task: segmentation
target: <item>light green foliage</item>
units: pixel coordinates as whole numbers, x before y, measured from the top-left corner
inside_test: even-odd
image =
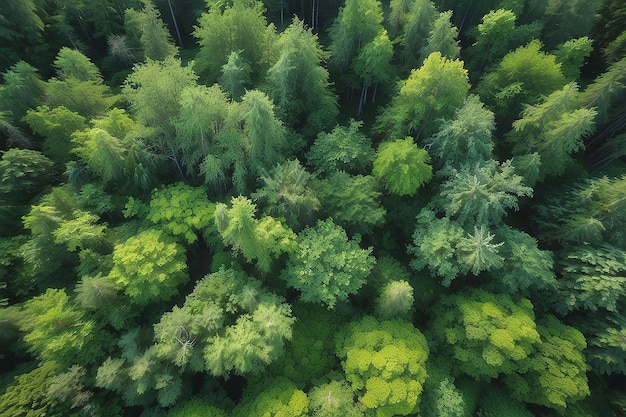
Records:
[[[583,139],[595,129],[596,109],[577,108],[577,102],[579,98],[578,87],[575,83],[569,83],[561,89],[550,94],[542,103],[526,107],[522,113],[522,118],[513,123],[514,131],[510,133],[509,138],[514,144],[514,152],[519,155],[537,152],[541,161],[540,172],[540,178],[562,174],[573,160],[569,155],[585,147]]]
[[[103,84],[101,80],[93,81],[95,80],[82,81],[74,77],[70,77],[62,80],[55,78],[50,79],[46,84],[45,88],[46,94],[46,103],[54,108],[62,106],[88,119],[101,116],[107,113],[114,105],[118,99],[107,85]]]
[[[49,289],[43,294],[31,299],[24,304],[24,310],[25,318],[19,327],[25,332],[24,340],[28,345],[30,351],[43,361],[54,361],[64,365],[75,364],[88,364],[98,360],[102,352],[99,337],[99,330],[96,323],[86,317],[84,313],[72,306],[69,298],[64,290]]]
[[[123,290],[133,303],[142,306],[158,301],[164,301],[168,300],[177,293],[177,287],[188,280],[185,252],[183,248],[159,229],[148,229],[128,239],[124,242],[115,245],[113,252],[113,268],[108,277],[116,283],[117,288]]]
[[[41,153],[35,150],[12,148],[3,153],[0,162],[0,195],[7,196],[6,203],[23,201],[40,191],[44,185],[50,182],[50,178],[46,178],[52,170],[53,162]]]
[[[307,136],[313,136],[333,124],[337,113],[337,100],[330,90],[329,76],[328,71],[321,65],[328,57],[318,42],[318,37],[305,27],[304,22],[296,17],[293,22],[280,36],[276,44],[276,48],[280,53],[276,61],[267,73],[267,92],[269,96],[275,103],[277,116],[289,126],[296,128]]]
[[[225,93],[217,86],[210,87],[194,85],[183,89],[180,95],[179,113],[173,121],[177,139],[174,144],[176,151],[181,154],[181,162],[186,169],[188,174],[195,176],[200,174],[201,166],[209,161],[211,154],[217,153],[212,146],[216,135],[223,130],[229,111],[229,104]],[[207,175],[205,183],[215,183],[220,178],[217,174],[214,179]],[[221,176],[225,175],[222,171]]]
[[[72,132],[86,129],[86,119],[81,115],[62,106],[53,108],[44,105],[28,111],[24,119],[34,132],[44,137],[43,153],[55,162],[67,162],[71,156],[70,152],[73,146],[70,140]]]
[[[541,51],[542,43],[537,40],[533,40],[529,44],[519,47],[505,56],[495,70],[484,77],[479,86],[483,100],[499,115],[516,115],[522,108],[522,104],[536,104],[543,97],[561,88],[566,84],[566,80],[561,71],[561,67],[555,56]]]
[[[481,165],[463,167],[457,173],[453,171],[450,179],[442,184],[440,193],[434,200],[434,204],[442,210],[450,219],[454,219],[464,227],[474,225],[498,225],[508,209],[518,210],[518,197],[532,196],[532,188],[525,186],[522,177],[516,174],[510,161],[499,164],[493,160]]]
[[[324,176],[326,176],[336,171],[342,171],[353,174],[363,174],[369,171],[372,162],[374,158],[374,152],[369,138],[359,131],[362,126],[362,122],[351,119],[348,126],[343,126],[337,125],[330,133],[320,132],[315,141],[306,155],[307,160],[315,169],[315,173]]]
[[[371,233],[373,228],[380,225],[384,222],[386,210],[379,203],[380,193],[378,183],[374,177],[361,175],[353,176],[341,171],[333,174],[326,180],[317,181],[314,186],[321,203],[321,214],[332,218],[334,222],[350,232]]]
[[[140,0],[144,7],[140,12],[132,9],[127,9],[125,13],[125,19],[130,19],[140,32],[140,41],[143,54],[146,60],[162,61],[174,55],[178,51],[172,43],[170,34],[160,17],[160,12],[151,0]]]
[[[112,136],[122,140],[126,139],[128,134],[137,128],[137,124],[128,115],[124,109],[114,108],[101,118],[91,120],[91,123],[95,129],[103,129]]]
[[[348,238],[343,228],[335,224],[330,220],[319,220],[315,226],[304,230],[297,236],[297,244],[298,250],[290,253],[286,266],[281,275],[288,285],[300,291],[300,299],[306,302],[321,303],[330,309],[334,308],[337,302],[345,301],[350,294],[354,294],[362,287],[375,263],[375,259],[371,255],[371,249],[360,249],[357,240]]]
[[[315,192],[312,188],[313,176],[302,166],[298,160],[291,160],[278,165],[268,174],[260,177],[264,184],[262,188],[251,194],[252,198],[260,204],[265,214],[277,218],[284,218],[288,226],[294,230],[298,230],[312,222],[321,206]]]
[[[444,122],[438,132],[426,140],[430,155],[438,159],[438,165],[443,167],[439,174],[449,172],[450,168],[459,169],[463,166],[471,166],[481,162],[491,160],[494,144],[492,140],[492,133],[495,129],[494,114],[484,106],[477,95],[470,95],[465,101],[464,105],[457,110],[453,118]]]
[[[212,84],[219,76],[220,70],[227,62],[231,52],[240,52],[241,58],[252,67],[252,79],[255,79],[269,67],[268,63],[273,52],[276,39],[274,25],[267,25],[266,19],[263,14],[263,2],[251,0],[237,0],[229,4],[222,6],[216,4],[210,7],[208,13],[203,13],[200,17],[193,33],[198,40],[200,51],[195,57],[194,68],[202,77],[207,85]]]
[[[183,66],[180,60],[170,56],[161,61],[148,60],[146,63],[134,66],[132,73],[127,77],[122,92],[124,96],[130,103],[130,107],[137,122],[149,127],[155,127],[161,130],[166,136],[173,135],[172,119],[180,112],[180,100],[183,89],[194,85],[197,78],[190,66]],[[166,138],[165,143],[156,143],[161,152],[169,151],[173,144],[168,143]]]
[[[429,181],[432,177],[432,167],[428,164],[430,161],[430,157],[426,150],[419,148],[410,136],[402,140],[400,139],[390,142],[384,142],[379,147],[373,165],[372,175],[378,179],[382,180],[386,187],[391,193],[399,195],[414,195],[421,186]]]
[[[385,29],[383,29],[370,41],[362,46],[352,63],[352,68],[356,74],[363,82],[365,87],[378,83],[382,83],[388,81],[391,77],[393,69],[391,65],[391,61],[393,54],[393,46]]]
[[[548,315],[537,322],[537,328],[542,340],[537,346],[536,351],[531,357],[528,371],[519,375],[515,374],[507,376],[505,380],[512,391],[513,396],[522,401],[541,405],[563,411],[570,404],[583,399],[590,394],[586,373],[589,367],[585,359],[583,352],[587,345],[584,337],[580,331],[564,324],[553,316]]]
[[[155,224],[160,225],[174,236],[180,237],[189,244],[194,243],[198,238],[197,234],[207,228],[214,218],[215,205],[208,201],[206,191],[202,188],[189,186],[182,183],[178,183],[153,190],[149,209],[146,218]]]
[[[319,417],[333,417],[337,416],[354,417],[362,417],[364,414],[354,402],[354,393],[346,381],[331,380],[330,382],[313,387],[308,394],[312,415]]]
[[[408,135],[419,137],[428,137],[437,131],[441,123],[440,119],[452,117],[457,108],[463,104],[470,86],[467,74],[462,61],[458,60],[451,61],[444,57],[437,51],[428,56],[420,68],[412,70],[407,80],[401,82],[399,92],[393,98],[389,107],[384,110],[377,120],[379,130],[385,133],[387,137],[404,137]]]
[[[232,198],[230,208],[223,204],[218,204],[215,210],[215,222],[225,244],[231,246],[234,252],[242,254],[248,262],[256,261],[257,267],[264,272],[269,272],[272,262],[284,252],[289,252],[295,249],[295,241],[296,237],[293,231],[272,217],[267,216],[255,220],[256,205],[250,200],[244,197]]]
[[[341,70],[346,72],[361,49],[378,35],[382,28],[383,14],[381,4],[378,0],[348,0],[343,7],[339,9],[339,12],[329,31],[331,42],[330,47],[331,57],[330,62]]]
[[[427,375],[425,364],[429,354],[429,349],[425,338],[420,331],[411,324],[400,320],[382,321],[368,316],[352,323],[339,334],[337,340],[337,353],[340,358],[347,379],[358,396],[360,403],[366,408],[366,413],[382,417],[413,414],[418,411],[420,398]]]
[[[64,221],[52,232],[55,244],[66,245],[67,251],[72,252],[89,248],[107,247],[104,234],[105,234],[107,227],[106,223],[98,223],[100,219],[97,215],[80,210],[75,210],[72,215],[72,218]]]
[[[379,296],[375,301],[375,306],[376,316],[383,320],[387,320],[397,318],[403,318],[410,319],[414,309],[413,302],[414,304],[413,287],[407,281],[393,280],[381,288]]]
[[[454,369],[478,379],[496,378],[501,374],[523,373],[527,370],[532,356],[541,340],[536,327],[532,303],[524,298],[513,298],[505,294],[491,294],[479,289],[469,289],[459,294],[441,297],[436,305],[434,317],[430,327],[439,348],[450,352],[456,363]]]
[[[234,100],[239,100],[245,93],[246,87],[250,82],[250,76],[252,69],[250,65],[243,60],[239,51],[232,51],[228,57],[228,61],[222,66],[222,74],[218,81],[221,88]]]
[[[231,414],[232,417],[247,417],[251,416],[266,417],[278,416],[293,417],[303,417],[308,416],[309,406],[309,401],[306,394],[300,390],[289,380],[285,378],[278,378],[264,382],[265,383],[246,390],[240,402],[234,409]]]
[[[59,367],[58,363],[52,362],[44,362],[41,366],[20,375],[6,389],[0,396],[0,416],[5,417],[39,417],[60,411],[56,406],[55,402],[50,399],[48,395],[48,390]]]
[[[88,168],[92,172],[105,182],[118,181],[124,179],[124,173],[126,155],[128,151],[128,145],[118,138],[113,136],[103,129],[97,128],[93,128],[82,132],[77,132],[72,135],[72,142],[76,145],[71,151],[77,155]]]
[[[178,404],[167,412],[167,417],[227,417],[228,415],[225,411],[213,405],[211,402],[200,397],[192,397],[192,398]]]
[[[115,288],[115,283],[111,281],[108,277],[99,274],[93,277],[89,276],[83,276],[76,286],[75,291],[76,295],[75,298],[77,303],[83,308],[92,311],[96,311],[114,305],[117,300],[117,292]]]
[[[57,73],[59,79],[64,80],[71,78],[74,78],[80,81],[92,81],[98,83],[102,83],[102,77],[98,68],[84,55],[79,50],[63,47],[58,53],[54,62]]]
[[[85,413],[94,412],[98,405],[92,403],[93,392],[85,388],[86,370],[83,366],[73,365],[66,371],[56,375],[51,379],[50,384],[47,390],[47,395],[51,401],[58,402],[66,405],[66,407],[74,412]]]
[[[474,230],[473,234],[468,234],[467,237],[459,241],[456,248],[457,255],[460,259],[467,267],[472,274],[477,276],[481,272],[486,270],[488,271],[492,269],[502,267],[504,258],[499,255],[499,248],[504,244],[501,242],[492,242],[495,236],[488,231],[482,224],[480,227],[474,226]]]
[[[480,69],[486,66],[489,67],[499,61],[510,51],[511,41],[514,35],[517,17],[513,11],[502,9],[492,10],[482,18],[482,22],[477,27],[476,41],[473,47],[474,56],[476,60],[481,62]]]
[[[427,43],[420,52],[423,61],[433,52],[440,52],[442,56],[450,60],[453,60],[458,58],[460,54],[460,48],[458,39],[458,29],[451,24],[452,11],[450,10],[439,14],[432,24],[432,28],[429,35]]]
[[[593,48],[591,39],[585,36],[577,39],[571,39],[558,46],[554,53],[557,58],[557,62],[561,63],[561,69],[565,77],[569,80],[575,81],[580,78],[580,72],[585,60],[589,55]]]

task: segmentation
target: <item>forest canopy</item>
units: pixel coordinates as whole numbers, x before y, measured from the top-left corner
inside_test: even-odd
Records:
[[[461,0],[339,0],[302,2],[293,0],[5,0],[0,14],[0,417],[55,416],[87,417],[278,416],[421,417],[520,416],[616,417],[626,415],[626,131],[626,6],[622,0],[503,0],[484,2]]]

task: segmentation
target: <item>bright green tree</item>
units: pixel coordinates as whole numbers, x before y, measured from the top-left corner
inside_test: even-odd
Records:
[[[557,58],[557,62],[561,63],[561,68],[564,75],[568,80],[575,81],[580,78],[580,71],[586,60],[593,48],[591,39],[585,36],[580,38],[569,40],[559,45],[554,53]]]
[[[277,378],[272,380],[266,381],[264,383],[245,390],[242,398],[238,405],[234,408],[231,414],[232,417],[267,416],[279,416],[302,417],[308,416],[309,406],[309,401],[306,394],[300,390],[289,380],[285,378]]]
[[[113,181],[119,181],[124,179],[125,173],[125,162],[128,151],[128,145],[118,138],[113,136],[103,129],[97,128],[93,128],[80,132],[75,132],[72,136],[72,141],[75,145],[72,151],[89,169],[94,174],[106,183]]]
[[[413,414],[418,411],[420,398],[427,375],[425,364],[429,354],[429,349],[426,339],[420,331],[407,322],[399,320],[379,321],[369,315],[359,320],[353,322],[337,336],[337,353],[341,360],[346,377],[366,411],[366,415],[388,416]]]
[[[51,399],[48,395],[48,390],[52,382],[54,376],[60,367],[57,363],[48,361],[43,363],[39,366],[16,377],[14,381],[6,387],[6,389],[0,396],[1,417],[18,416],[23,416],[27,417],[41,416],[51,413],[61,412],[60,408]]]
[[[397,318],[403,318],[410,319],[414,308],[414,292],[413,287],[406,281],[394,280],[389,282],[381,288],[379,296],[375,301],[375,308],[376,316],[383,320],[387,320]]]
[[[515,398],[530,403],[537,404],[563,411],[572,403],[583,399],[590,394],[586,372],[589,368],[583,352],[587,345],[583,334],[578,330],[561,322],[553,316],[549,315],[537,321],[537,328],[542,340],[536,347],[536,351],[531,357],[528,371],[518,374],[507,375],[505,380]]]
[[[438,348],[449,352],[455,361],[454,369],[478,379],[492,379],[501,374],[509,375],[517,372],[522,373],[528,369],[541,338],[537,328],[532,304],[526,298],[513,298],[505,294],[491,294],[479,289],[469,289],[458,294],[441,297],[437,303],[430,328],[433,329],[433,336]]]
[[[149,210],[146,217],[153,223],[161,226],[174,236],[180,236],[188,245],[198,240],[198,234],[206,229],[213,221],[215,208],[214,204],[209,203],[206,192],[203,188],[189,186],[182,183],[177,183],[153,190],[149,205]]]
[[[20,326],[25,333],[24,340],[29,347],[29,351],[44,361],[53,361],[62,365],[93,363],[101,357],[103,339],[97,324],[82,312],[73,306],[70,299],[64,290],[48,289],[45,293],[31,299],[24,304],[25,319]]]
[[[324,417],[344,416],[347,417],[360,417],[364,415],[362,411],[354,401],[354,394],[348,383],[344,380],[332,380],[330,382],[318,385],[312,388],[308,393],[310,409],[315,416]]]
[[[289,253],[295,249],[296,236],[290,229],[272,217],[265,216],[260,219],[255,219],[256,205],[250,200],[242,196],[232,199],[230,208],[223,204],[218,204],[215,210],[215,222],[225,244],[231,246],[235,253],[241,253],[248,262],[256,261],[257,267],[264,272],[269,272],[273,261],[285,252]]]
[[[24,119],[34,132],[44,137],[43,153],[55,162],[67,162],[71,156],[70,152],[74,145],[70,141],[72,133],[83,130],[87,127],[85,117],[67,108],[62,106],[51,108],[46,105],[28,111]]]
[[[201,15],[193,33],[198,40],[200,49],[194,60],[194,68],[206,84],[210,85],[218,79],[221,69],[227,62],[231,52],[239,52],[243,61],[249,64],[252,69],[251,78],[256,81],[269,67],[270,58],[273,54],[276,40],[276,33],[273,25],[268,25],[264,15],[263,2],[252,0],[237,0],[231,3],[221,5],[217,4],[210,6],[208,12]]]
[[[168,300],[177,293],[177,287],[188,280],[185,252],[183,248],[171,238],[159,229],[147,229],[121,243],[115,245],[113,252],[113,268],[108,277],[130,298],[131,302],[141,307],[153,302]]]
[[[69,78],[74,78],[80,81],[87,81],[102,82],[102,76],[98,68],[83,54],[79,50],[63,47],[58,53],[54,62],[54,67],[56,68],[58,79],[65,80]]]
[[[315,226],[304,230],[297,236],[297,244],[298,250],[291,252],[286,266],[281,275],[288,285],[300,291],[300,300],[307,302],[320,303],[332,310],[338,302],[346,301],[349,295],[354,294],[362,287],[376,261],[371,255],[371,249],[360,249],[357,240],[348,238],[343,228],[334,224],[331,219],[323,221],[319,220]]]
[[[392,142],[385,142],[380,145],[375,159],[373,163],[372,175],[383,182],[387,190],[394,194],[403,195],[415,195],[418,189],[432,178],[432,168],[429,164],[430,158],[426,150],[419,148],[410,136],[403,140],[399,139]]]
[[[390,105],[384,110],[377,120],[378,130],[385,133],[386,137],[404,137],[408,135],[419,137],[428,137],[437,131],[441,123],[440,119],[452,117],[457,108],[463,104],[470,86],[467,74],[462,61],[458,60],[451,61],[444,57],[437,51],[428,56],[420,68],[412,70],[407,80],[401,82],[399,92],[393,98]]]
[[[368,93],[369,87],[374,86],[374,90],[371,102],[375,101],[378,84],[387,82],[391,79],[393,68],[391,65],[391,61],[393,54],[393,46],[385,29],[382,29],[372,40],[367,43],[359,50],[358,55],[352,60],[352,68],[355,73],[362,81],[361,94],[357,113],[360,117],[364,105],[368,99]]]

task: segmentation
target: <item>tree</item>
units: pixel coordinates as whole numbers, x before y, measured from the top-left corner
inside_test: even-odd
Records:
[[[585,60],[590,54],[593,48],[591,39],[585,36],[577,39],[571,39],[559,45],[554,53],[557,58],[557,62],[561,63],[561,69],[567,80],[575,81],[580,78],[580,71],[585,62]]]
[[[382,29],[375,37],[361,48],[357,56],[353,59],[352,68],[356,74],[362,81],[362,88],[357,115],[361,115],[362,109],[368,98],[368,90],[371,85],[374,85],[374,91],[371,102],[375,102],[376,93],[378,84],[388,81],[391,77],[392,68],[391,61],[393,54],[393,47],[386,30]]]
[[[279,37],[275,46],[280,52],[276,61],[269,69],[266,76],[268,86],[266,91],[276,106],[276,114],[287,125],[302,132],[306,136],[312,136],[332,125],[337,114],[337,98],[330,90],[329,76],[328,72],[322,65],[328,57],[319,44],[317,36],[310,29],[306,29],[303,21],[296,18],[291,24]]]
[[[0,87],[1,110],[10,112],[10,117],[13,122],[21,121],[28,109],[32,109],[42,104],[45,88],[45,84],[41,79],[36,68],[24,61],[19,61],[13,65],[1,75],[4,81]]]
[[[411,324],[400,320],[379,321],[369,316],[353,322],[337,336],[337,353],[340,358],[346,377],[367,413],[374,413],[380,416],[409,415],[418,412],[420,398],[427,375],[425,364],[429,354],[429,348],[423,334]]]
[[[278,416],[283,415],[297,417],[304,417],[308,415],[309,407],[309,401],[306,394],[300,390],[289,380],[285,378],[279,378],[267,381],[263,384],[259,385],[252,389],[247,389],[244,393],[240,403],[233,409],[231,417],[264,416]]]
[[[25,332],[24,339],[28,346],[30,351],[43,361],[53,361],[62,366],[68,366],[72,364],[89,364],[98,361],[103,349],[104,336],[96,323],[74,307],[64,290],[48,289],[45,293],[31,299],[24,304],[24,312],[26,316],[20,327]]]
[[[540,41],[534,40],[524,46],[521,46],[506,55],[495,70],[487,74],[478,85],[481,96],[487,105],[495,112],[499,119],[509,115],[515,116],[521,112],[523,104],[535,105],[543,97],[561,88],[566,84],[566,80],[561,71],[561,67],[557,61],[555,56],[541,51],[542,45]]]
[[[437,303],[431,326],[436,347],[450,353],[455,361],[454,369],[478,379],[488,380],[502,374],[509,375],[517,372],[522,373],[526,371],[541,340],[540,334],[538,333],[532,304],[526,298],[513,298],[505,294],[491,294],[479,289],[466,289],[462,293],[446,296],[442,296]]]
[[[589,367],[585,359],[583,352],[587,345],[583,334],[578,330],[562,323],[553,316],[549,315],[537,321],[537,330],[542,338],[530,360],[529,370],[519,374],[507,375],[505,381],[512,391],[513,396],[522,401],[541,405],[563,411],[569,405],[586,397],[590,394],[586,373]]]
[[[181,93],[187,88],[195,85],[197,77],[193,72],[190,66],[184,67],[179,59],[170,56],[161,61],[148,60],[146,63],[135,66],[132,73],[128,76],[122,89],[123,96],[129,101],[133,116],[138,123],[155,130],[148,135],[148,145],[153,147],[160,153],[166,156],[176,164],[182,176],[182,170],[179,163],[176,149],[174,121],[180,110]]]
[[[238,101],[245,94],[246,86],[250,84],[250,76],[252,69],[250,65],[243,60],[239,51],[232,51],[228,57],[227,62],[222,67],[222,74],[218,80],[219,84],[228,95],[234,100]]]
[[[7,197],[6,202],[19,202],[27,200],[42,189],[45,185],[49,184],[51,179],[49,177],[53,167],[53,162],[41,153],[37,151],[26,149],[12,148],[2,154],[2,158],[0,161],[0,194]]]
[[[225,411],[212,404],[212,402],[201,397],[192,397],[192,398],[183,402],[179,403],[168,412],[167,417],[195,417],[199,416],[208,417],[227,417],[228,415]]]
[[[170,34],[160,17],[160,13],[151,0],[140,0],[143,5],[143,10],[139,11],[132,9],[127,9],[125,13],[125,20],[130,20],[134,26],[138,28],[140,33],[140,40],[144,56],[146,60],[161,61],[173,56],[177,51],[176,47],[172,43]]]
[[[5,392],[0,395],[0,405],[4,411],[2,412],[3,416],[28,416],[45,415],[51,412],[61,412],[59,408],[51,399],[48,395],[48,390],[55,374],[59,368],[59,364],[52,362],[45,362],[40,366],[35,368],[16,377],[12,384],[7,387]]]
[[[486,67],[488,68],[500,61],[511,49],[511,41],[514,35],[517,17],[513,11],[502,9],[492,10],[487,14],[483,16],[482,21],[477,27],[476,41],[472,46],[474,54],[476,60],[480,60],[480,65],[475,65],[480,72]]]
[[[431,155],[436,158],[435,164],[442,168],[437,172],[444,175],[452,169],[460,169],[464,166],[470,166],[493,159],[492,154],[494,144],[492,138],[492,133],[495,129],[494,114],[483,105],[478,96],[470,95],[462,106],[456,112],[454,118],[444,122],[438,132],[426,140],[426,145]]]
[[[72,142],[76,145],[72,150],[92,172],[106,183],[123,180],[125,174],[125,162],[128,151],[128,145],[118,138],[113,136],[103,129],[97,128],[93,128],[80,132],[75,132],[72,136]]]
[[[415,0],[408,6],[409,12],[405,26],[401,38],[403,64],[407,70],[416,69],[422,64],[424,60],[420,53],[427,44],[433,22],[437,17],[437,10],[434,4],[431,0]]]
[[[420,137],[428,137],[437,131],[440,124],[440,119],[452,117],[457,108],[461,106],[465,99],[469,88],[467,72],[463,67],[463,63],[457,59],[453,61],[447,59],[437,51],[428,56],[420,68],[412,70],[407,80],[400,83],[399,92],[393,98],[390,105],[384,109],[377,121],[377,129],[385,133],[387,137],[405,137],[409,135]]]
[[[263,209],[264,214],[278,218],[284,218],[288,226],[294,230],[299,230],[303,227],[309,225],[315,218],[320,208],[320,202],[313,188],[313,175],[306,171],[298,160],[292,160],[278,165],[268,174],[260,177],[265,185],[250,196],[257,201]]]
[[[153,223],[161,226],[174,236],[178,236],[189,245],[197,241],[199,232],[203,232],[214,219],[215,206],[209,202],[204,189],[190,186],[181,183],[178,183],[153,190],[146,218]]]
[[[295,249],[296,236],[292,231],[274,218],[266,216],[255,220],[256,205],[250,200],[244,197],[232,198],[230,208],[220,202],[215,209],[215,222],[225,244],[231,246],[235,253],[241,253],[249,263],[255,260],[258,268],[264,272],[269,272],[272,262],[284,252],[289,253]]]
[[[584,147],[583,139],[594,130],[596,114],[595,109],[583,108],[577,108],[578,88],[576,84],[571,83],[549,95],[542,103],[526,107],[522,114],[522,118],[513,123],[514,130],[509,134],[509,138],[515,145],[514,151],[517,155],[537,152],[541,161],[539,169],[540,180],[547,176],[561,175],[572,161],[570,155]]]
[[[451,21],[452,11],[447,11],[439,14],[439,16],[434,20],[427,43],[420,52],[422,62],[433,52],[440,52],[442,56],[450,60],[454,60],[458,58],[460,53],[460,47],[458,44],[458,30],[452,25]]]
[[[220,70],[226,64],[231,53],[240,51],[241,58],[252,67],[251,80],[257,80],[268,69],[276,40],[274,25],[268,25],[263,12],[263,2],[251,0],[237,0],[230,4],[222,6],[216,4],[210,7],[208,13],[203,13],[198,20],[198,25],[192,34],[198,39],[200,49],[194,60],[194,69],[201,77],[205,84],[209,85],[218,79]]]
[[[426,150],[419,148],[410,136],[403,140],[399,139],[392,142],[385,142],[380,145],[375,159],[373,163],[372,175],[383,182],[388,190],[392,193],[400,195],[414,195],[420,187],[432,178],[432,168],[429,164],[430,158]]]
[[[375,263],[375,259],[370,255],[371,249],[361,249],[358,244],[358,240],[353,239],[349,240],[344,230],[330,219],[325,221],[319,220],[314,227],[305,229],[297,236],[297,244],[298,250],[290,253],[286,266],[281,275],[288,285],[300,291],[301,301],[324,304],[328,309],[333,309],[337,303],[347,300],[348,296],[357,292],[364,284],[368,275]]]
[[[313,387],[308,393],[310,409],[315,416],[324,417],[331,417],[339,415],[349,417],[359,417],[364,415],[355,403],[353,398],[354,394],[348,383],[344,380],[332,380],[330,382]]]
[[[407,281],[392,280],[381,288],[379,296],[375,301],[375,306],[376,316],[383,320],[388,320],[396,318],[409,318],[414,309],[413,304],[414,303],[413,288]]]
[[[43,151],[45,155],[54,161],[62,163],[67,162],[70,158],[70,152],[73,146],[70,139],[73,132],[86,129],[86,119],[81,115],[62,106],[51,108],[46,105],[44,105],[28,111],[24,119],[34,132],[44,137]]]
[[[336,171],[343,171],[352,174],[364,174],[370,171],[370,167],[374,157],[374,152],[369,138],[359,131],[363,124],[362,122],[351,119],[348,126],[343,126],[337,125],[330,133],[320,132],[306,155],[308,163],[313,166],[316,174],[323,176],[327,176]]]
[[[522,177],[517,175],[510,161],[500,164],[492,160],[482,166],[478,164],[474,167],[465,167],[458,171],[453,172],[449,180],[442,184],[440,193],[432,202],[444,212],[447,217],[453,218],[463,226],[478,225],[499,224],[507,209],[518,209],[518,197],[532,196],[532,188],[525,186]]]
[[[78,50],[62,47],[58,53],[54,62],[54,66],[56,69],[58,79],[62,80],[66,80],[73,77],[79,81],[85,82],[90,81],[98,83],[102,82],[102,76],[99,69],[83,54]]]
[[[371,233],[374,227],[382,225],[385,219],[386,210],[380,204],[380,193],[377,181],[373,176],[351,176],[344,172],[340,171],[334,173],[328,179],[315,182],[314,187],[321,203],[321,214],[332,219],[339,225],[351,233]]]
[[[131,302],[141,307],[153,302],[168,300],[177,293],[177,287],[189,279],[186,269],[185,251],[181,246],[159,229],[147,229],[121,243],[116,244],[113,251],[113,268],[108,277],[115,282],[118,289],[122,290],[129,297]]]

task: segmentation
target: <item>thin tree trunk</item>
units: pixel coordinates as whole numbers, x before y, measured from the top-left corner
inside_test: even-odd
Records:
[[[184,47],[182,39],[180,32],[175,15],[173,9],[172,5],[170,0],[167,0],[169,8],[173,21],[179,42],[180,47],[182,48]]]
[[[374,89],[371,103],[374,103],[376,98],[377,91],[377,87],[378,83],[375,83],[374,85]]]

